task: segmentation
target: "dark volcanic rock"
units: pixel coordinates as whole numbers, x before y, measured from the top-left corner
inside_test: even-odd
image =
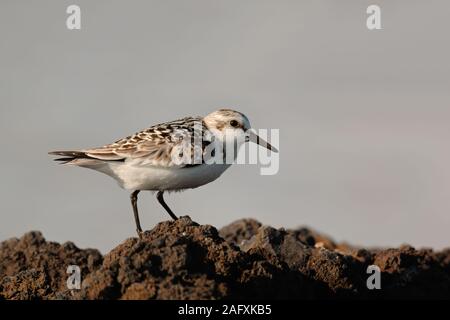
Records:
[[[220,236],[228,242],[233,244],[240,245],[244,242],[248,240],[255,235],[258,231],[258,229],[263,225],[257,221],[253,219],[242,219],[234,222],[226,226],[219,230]]]
[[[440,259],[441,254],[436,254],[431,250],[427,249],[417,250],[410,246],[403,246],[398,249],[389,249],[380,251],[374,255],[374,259],[372,263],[380,267],[384,281],[383,292],[383,296],[388,297],[423,298],[443,298],[450,299],[450,273],[448,267]],[[449,253],[447,249],[447,260]]]
[[[20,239],[14,238],[8,240],[0,243],[0,296],[9,299],[30,299],[57,298],[56,293],[62,294],[66,289],[66,283],[67,277],[66,270],[69,265],[76,265],[80,266],[82,276],[86,275],[93,271],[101,265],[102,257],[99,251],[91,249],[82,250],[78,248],[72,243],[68,242],[61,245],[54,242],[47,242],[40,232],[33,231],[25,234]]]
[[[176,221],[169,221],[158,224],[153,230],[145,232],[142,240],[131,238],[127,240],[105,256],[102,267],[90,274],[84,281],[82,290],[77,294],[75,298],[90,299],[215,299],[237,297],[266,297],[273,293],[269,279],[281,275],[281,270],[260,258],[247,254],[231,243],[227,242],[219,236],[218,232],[214,227],[207,225],[200,226],[188,217],[183,217]],[[282,287],[278,285],[278,290],[282,292]],[[261,290],[261,286],[266,286],[265,290]]]
[[[185,216],[176,221],[161,222],[153,230],[145,232],[143,239],[131,238],[127,240],[105,256],[102,267],[88,276],[83,283],[83,288],[78,297],[93,299],[103,298],[144,299],[154,298],[161,299],[199,299],[222,298],[228,296],[231,289],[230,284],[239,274],[239,267],[245,263],[246,256],[240,251],[220,238],[216,229],[208,225],[200,226]]]
[[[145,232],[142,240],[135,238],[128,239],[103,257],[94,249],[81,250],[71,243],[61,245],[46,241],[39,232],[26,233],[21,239],[10,239],[0,244],[0,299],[200,299],[273,298],[278,299],[321,298],[450,298],[450,249],[435,253],[430,250],[417,250],[406,245],[397,249],[377,250],[360,249],[335,242],[329,238],[307,228],[288,230],[271,228],[251,219],[241,219],[217,231],[213,226],[196,224],[187,216],[175,221],[162,222],[153,229]],[[81,269],[83,283],[81,290],[68,290],[66,286],[66,270],[68,265],[78,265]],[[367,266],[375,264],[381,272],[381,290],[368,290],[366,283],[368,277]]]

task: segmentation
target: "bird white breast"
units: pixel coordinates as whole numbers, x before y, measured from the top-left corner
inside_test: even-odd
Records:
[[[102,170],[97,170],[107,174],[116,179],[121,187],[128,190],[179,190],[198,187],[216,180],[231,165],[227,164],[204,164],[185,168],[173,167],[145,166],[137,166],[126,162],[124,163],[107,163],[108,168],[102,168]]]

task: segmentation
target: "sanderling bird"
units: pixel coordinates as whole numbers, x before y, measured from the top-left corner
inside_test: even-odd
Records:
[[[248,118],[242,113],[229,109],[221,109],[202,117],[188,117],[177,120],[155,125],[108,145],[102,147],[72,151],[53,151],[48,154],[64,156],[55,160],[63,163],[91,169],[101,172],[114,178],[122,188],[131,191],[131,201],[138,235],[140,238],[142,234],[137,205],[138,193],[143,190],[155,191],[157,200],[175,221],[177,217],[162,198],[165,191],[178,191],[201,186],[216,180],[232,164],[226,161],[209,161],[218,154],[221,160],[227,158],[227,150],[225,141],[231,137],[233,151],[245,142],[251,141],[263,146],[272,151],[278,152],[278,150],[262,139],[252,130]],[[233,152],[235,160],[237,152]]]

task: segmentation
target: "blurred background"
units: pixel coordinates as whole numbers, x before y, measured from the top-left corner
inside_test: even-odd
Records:
[[[339,240],[366,246],[396,246],[403,243],[439,249],[449,245],[450,213],[450,98],[450,44],[448,40],[450,17],[450,2],[444,0],[350,1],[319,0],[299,1],[230,0],[90,1],[26,1],[2,0],[0,4],[0,117],[1,150],[0,167],[0,241],[32,230],[41,230],[47,239],[60,242],[71,240],[81,247],[95,247],[105,252],[136,233],[128,193],[120,189],[112,179],[90,170],[56,165],[46,153],[51,150],[100,146],[154,124],[190,115],[204,115],[220,107],[231,107],[246,113],[255,128],[280,128],[280,170],[276,176],[261,176],[257,165],[232,167],[218,181],[201,188],[167,196],[166,200],[178,215],[189,215],[197,222],[221,227],[239,218],[251,217],[271,226],[291,228],[306,224]],[[169,217],[149,192],[140,195],[141,223],[148,229]],[[381,6],[382,30],[370,31],[366,28],[366,9],[371,3]],[[81,30],[66,29],[66,7],[72,4],[81,6]]]

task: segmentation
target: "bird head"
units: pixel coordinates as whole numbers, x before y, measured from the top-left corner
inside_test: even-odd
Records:
[[[230,109],[220,109],[213,112],[204,117],[204,121],[208,129],[218,138],[222,140],[232,137],[237,141],[248,142],[248,141],[256,143],[274,152],[278,152],[279,151],[257,135],[252,129],[248,118],[243,113]]]

